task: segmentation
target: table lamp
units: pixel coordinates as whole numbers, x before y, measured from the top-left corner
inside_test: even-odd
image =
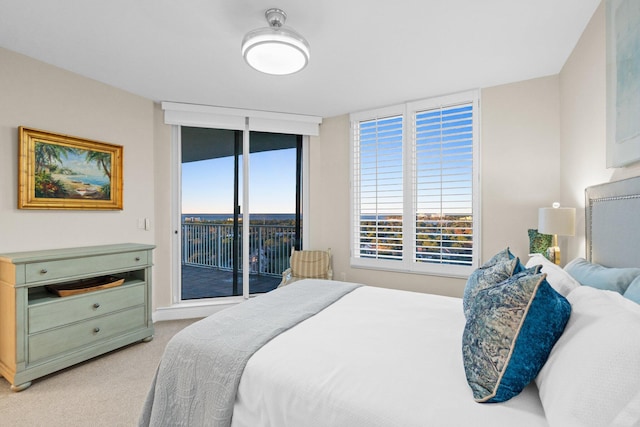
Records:
[[[555,202],[551,208],[539,208],[538,223],[538,232],[544,234],[551,234],[553,238],[551,247],[547,249],[547,257],[556,264],[560,265],[560,249],[558,245],[557,236],[575,236],[575,208],[561,208],[559,203]]]

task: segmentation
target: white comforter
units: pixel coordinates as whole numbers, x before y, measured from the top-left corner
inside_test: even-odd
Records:
[[[288,426],[303,427],[347,426],[351,427],[472,426],[547,426],[536,387],[530,386],[512,400],[499,404],[480,404],[475,402],[465,379],[461,350],[461,338],[465,322],[461,299],[362,286],[318,314],[275,338],[254,354],[248,362],[240,382],[232,420],[232,427]]]

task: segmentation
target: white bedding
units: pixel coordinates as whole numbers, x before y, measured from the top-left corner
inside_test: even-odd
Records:
[[[461,299],[363,286],[355,290],[318,314],[276,337],[255,353],[248,362],[240,382],[232,420],[232,427],[340,426],[361,427],[462,426],[547,426],[536,387],[530,384],[522,393],[506,403],[480,404],[475,402],[465,378],[461,350],[461,338],[465,323]]]

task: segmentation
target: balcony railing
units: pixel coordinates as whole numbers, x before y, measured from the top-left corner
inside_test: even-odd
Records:
[[[232,271],[233,249],[233,225],[197,223],[188,223],[182,222],[182,265],[216,268],[222,270]],[[250,259],[250,273],[271,276],[279,276],[288,266],[290,253],[295,241],[295,228],[291,226],[250,225],[249,233]],[[238,248],[242,248],[242,224],[239,228]],[[238,249],[239,270],[242,271],[242,250]]]

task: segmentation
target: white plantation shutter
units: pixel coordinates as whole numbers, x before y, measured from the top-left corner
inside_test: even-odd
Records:
[[[356,224],[355,230],[356,238],[359,242],[358,248],[359,256],[366,258],[401,260],[403,253],[403,128],[403,115],[398,115],[359,122],[354,135],[358,142],[354,155],[357,159],[356,190],[359,195],[359,203],[354,220]]]
[[[417,262],[442,263],[464,265],[472,265],[473,255],[473,103],[434,108],[414,113],[413,127],[414,155],[415,160],[413,185],[416,203],[416,223],[415,258]]]
[[[353,169],[352,216],[352,265],[357,266],[458,276],[468,275],[477,265],[478,251],[479,210],[477,153],[478,149],[477,122],[478,97],[476,91],[461,94],[416,102],[381,110],[352,114],[352,165]]]

